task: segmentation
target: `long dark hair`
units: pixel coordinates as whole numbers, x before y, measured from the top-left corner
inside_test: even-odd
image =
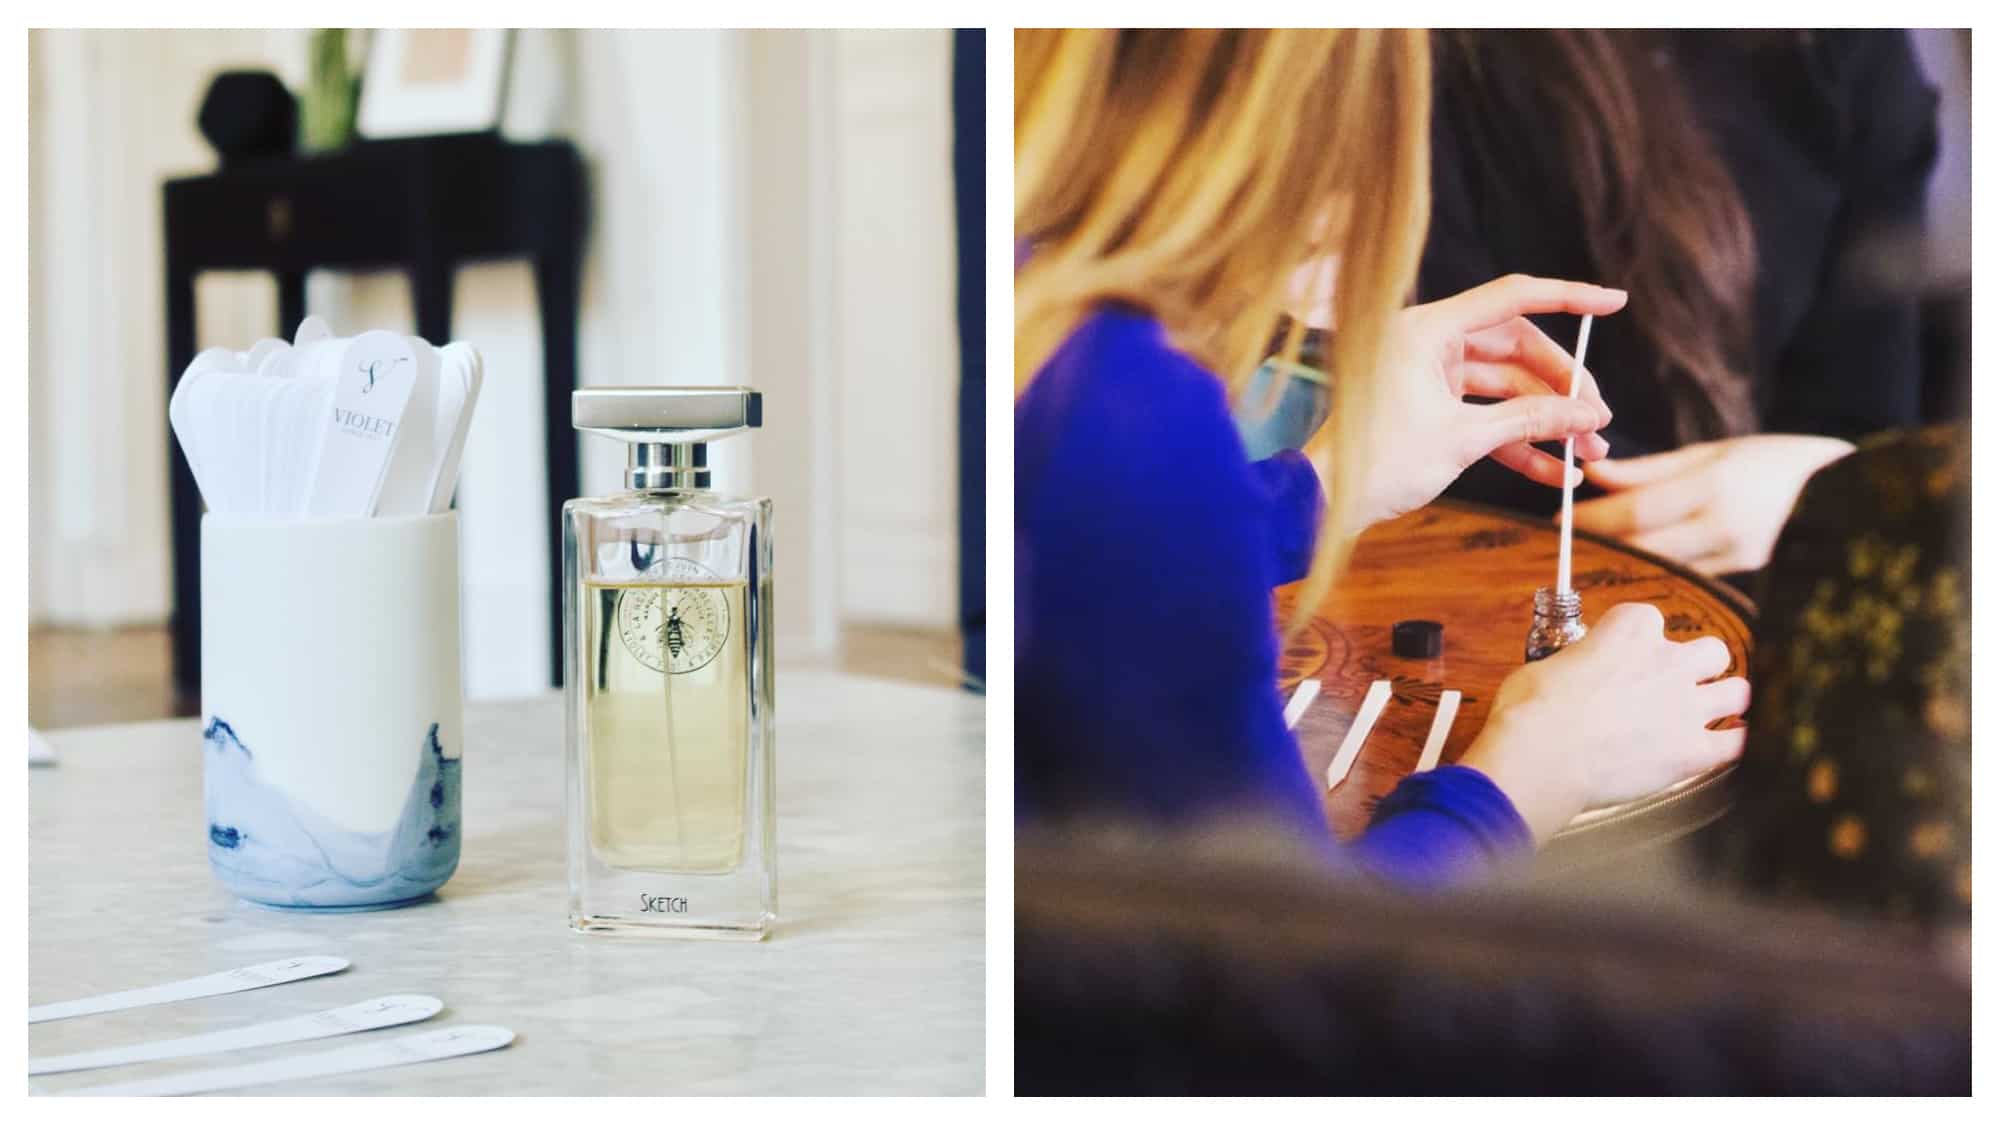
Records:
[[[1557,29],[1513,32],[1438,32],[1434,37],[1439,85],[1461,85],[1499,112],[1531,114],[1552,133],[1574,192],[1593,281],[1629,289],[1632,301],[1623,315],[1659,358],[1653,376],[1663,383],[1674,406],[1676,435],[1684,442],[1750,432],[1757,424],[1749,370],[1752,355],[1751,306],[1757,254],[1750,220],[1731,174],[1696,118],[1659,31]]]

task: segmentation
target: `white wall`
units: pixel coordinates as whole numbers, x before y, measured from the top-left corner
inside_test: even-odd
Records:
[[[216,32],[195,36],[36,30],[30,38],[30,379],[30,619],[90,625],[161,621],[169,612],[166,391],[159,179],[165,169],[199,167],[208,159],[193,113],[208,72],[229,65],[256,65],[272,46],[265,32]],[[205,339],[236,338],[270,320],[245,321],[260,296],[270,309],[276,300],[267,279],[241,301],[205,300],[200,327]],[[231,279],[211,278],[202,287],[205,299]]]
[[[950,32],[850,31],[835,36],[838,167],[835,178],[837,368],[845,381],[841,401],[841,604],[851,616],[916,625],[952,622],[956,617],[956,404],[958,369],[954,252],[932,232],[952,230],[955,218],[951,178],[951,39]]]
[[[720,486],[769,493],[778,506],[779,651],[794,660],[827,654],[843,621],[950,625],[955,604],[954,397],[948,32],[540,32],[534,46],[567,63],[561,125],[585,153],[595,192],[579,343],[583,383],[750,383],[766,391],[769,432],[712,448]],[[37,621],[102,624],[163,619],[169,611],[158,182],[214,164],[192,121],[208,76],[222,64],[269,66],[294,83],[303,71],[303,32],[34,32],[31,41],[31,435],[31,612]],[[471,266],[459,274],[453,333],[484,351],[489,379],[468,445],[461,493],[468,691],[478,696],[537,691],[545,684],[547,558],[543,523],[539,338],[530,272],[524,263]],[[414,326],[402,277],[314,276],[307,301],[341,332]],[[204,278],[198,344],[244,344],[271,330],[275,301],[268,279]],[[586,454],[586,490],[614,489],[623,451],[607,446]]]

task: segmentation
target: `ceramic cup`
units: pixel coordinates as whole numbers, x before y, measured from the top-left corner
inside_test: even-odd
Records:
[[[455,513],[413,517],[277,522],[265,519],[204,516],[201,542],[204,795],[210,862],[220,882],[244,899],[270,906],[307,909],[375,909],[429,896],[452,876],[460,853],[461,698],[457,524]]]

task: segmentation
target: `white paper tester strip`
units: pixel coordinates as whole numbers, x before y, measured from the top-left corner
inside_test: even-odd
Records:
[[[387,473],[404,432],[403,420],[418,379],[416,358],[406,338],[384,331],[371,331],[343,344],[338,350],[336,390],[331,413],[323,420],[324,436],[305,508],[308,517],[364,518],[374,515]]]
[[[150,1080],[90,1087],[71,1092],[80,1095],[111,1096],[175,1096],[210,1092],[276,1082],[337,1075],[451,1058],[498,1049],[511,1043],[515,1035],[510,1029],[490,1024],[440,1028],[393,1039],[245,1065],[204,1069]]]
[[[29,1008],[28,1022],[33,1023],[244,991],[339,972],[349,967],[350,962],[343,958],[330,956],[302,956],[264,963],[186,980]]]
[[[1300,683],[1284,708],[1283,716],[1287,730],[1295,728],[1320,691],[1321,687],[1319,680],[1307,679]]]
[[[1574,462],[1574,436],[1564,439],[1564,479],[1560,526],[1558,573],[1556,591],[1560,594],[1570,591],[1571,574],[1574,488],[1571,479]],[[1594,317],[1586,314],[1582,319],[1577,346],[1571,367],[1568,397],[1573,400],[1578,398],[1584,363]]]
[[[1436,714],[1418,763],[1415,772],[1423,772],[1436,768],[1440,760],[1462,698],[1462,692],[1455,690],[1445,690],[1441,694]]]
[[[1391,686],[1388,680],[1379,680],[1372,683],[1366,694],[1359,710],[1326,774],[1326,786],[1329,790],[1339,785],[1350,772],[1362,749],[1366,739],[1390,698]]]
[[[443,1009],[442,1001],[432,996],[415,994],[386,996],[320,1012],[216,1032],[107,1049],[29,1059],[29,1075],[50,1074],[217,1053],[226,1051],[328,1038],[357,1032],[414,1023],[431,1018]]]

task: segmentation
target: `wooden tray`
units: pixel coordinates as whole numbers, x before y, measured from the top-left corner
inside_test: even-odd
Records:
[[[1295,730],[1311,776],[1322,779],[1371,681],[1390,679],[1394,693],[1347,779],[1324,797],[1330,822],[1343,839],[1361,832],[1375,803],[1414,769],[1444,688],[1464,693],[1442,762],[1457,761],[1481,729],[1499,682],[1522,663],[1534,589],[1553,583],[1559,538],[1554,524],[1477,505],[1443,501],[1370,530],[1357,546],[1352,563],[1316,617],[1284,646],[1280,659],[1281,689],[1286,697],[1308,675],[1321,681],[1321,692]],[[1649,601],[1661,608],[1669,634],[1681,640],[1713,632],[1730,646],[1732,676],[1747,669],[1754,609],[1740,592],[1667,560],[1579,531],[1573,545],[1573,584],[1581,594],[1586,625],[1620,601]],[[1680,835],[1712,820],[1727,808],[1726,765],[1630,803],[1587,811],[1544,847],[1545,861],[1573,862]],[[1399,659],[1391,649],[1391,627],[1405,619],[1430,619],[1444,624],[1443,653],[1434,660]],[[1280,627],[1290,620],[1295,587],[1281,588],[1276,602]]]

